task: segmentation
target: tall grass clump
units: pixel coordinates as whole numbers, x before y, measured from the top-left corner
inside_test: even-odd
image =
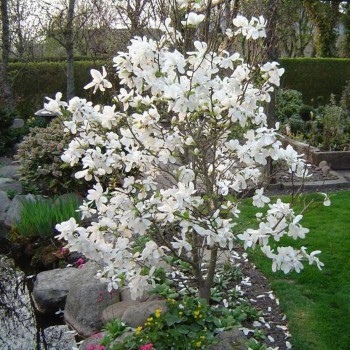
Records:
[[[73,216],[79,223],[80,219],[80,215],[77,211],[80,204],[79,199],[74,195],[67,195],[67,196],[55,198],[39,198],[32,200],[26,200],[21,203],[22,205],[20,218],[15,225],[15,229],[20,236],[29,237],[43,237],[52,236],[54,233],[54,228],[56,224],[67,220]]]

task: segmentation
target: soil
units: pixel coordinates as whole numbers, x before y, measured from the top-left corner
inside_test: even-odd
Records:
[[[249,300],[252,306],[263,313],[258,322],[254,322],[253,327],[256,329],[262,330],[266,337],[264,342],[269,347],[280,350],[289,349],[291,348],[290,339],[291,335],[288,329],[288,321],[286,317],[281,311],[279,307],[279,300],[274,294],[268,281],[264,275],[248,260],[247,255],[241,247],[236,247],[235,251],[237,251],[235,258],[235,262],[239,267],[245,277],[240,286],[244,296]]]
[[[304,177],[304,182],[315,181],[319,181],[336,180],[340,179],[336,172],[332,171],[329,169],[324,170],[321,168],[314,165],[309,164],[308,169],[308,174],[312,176],[308,177]],[[291,173],[289,173],[287,167],[280,167],[275,170],[274,177],[276,183],[283,183],[300,182],[300,179],[293,177]]]

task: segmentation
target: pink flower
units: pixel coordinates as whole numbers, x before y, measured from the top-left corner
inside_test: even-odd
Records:
[[[66,254],[69,253],[69,249],[66,247],[61,247],[60,250],[61,255],[62,254]]]
[[[103,337],[103,334],[101,333],[97,333],[93,335],[89,338],[99,339]]]
[[[87,350],[105,350],[105,346],[104,345],[96,344],[90,344],[87,346]]]
[[[148,343],[148,344],[143,345],[138,349],[141,350],[151,350],[153,349],[153,345],[152,343]]]
[[[82,258],[80,258],[76,260],[75,264],[79,267],[80,267],[80,266],[85,264],[85,260]]]

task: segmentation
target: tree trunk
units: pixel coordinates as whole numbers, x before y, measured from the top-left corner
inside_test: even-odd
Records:
[[[68,13],[67,26],[66,47],[67,61],[67,101],[74,97],[75,93],[74,80],[74,35],[73,31],[74,9],[76,0],[70,0],[69,3]]]
[[[1,0],[1,7],[2,29],[2,62],[1,71],[2,85],[1,83],[2,89],[3,97],[7,105],[7,107],[11,112],[14,108],[14,100],[12,91],[8,76],[8,68],[10,48],[10,29],[8,13],[8,0]]]

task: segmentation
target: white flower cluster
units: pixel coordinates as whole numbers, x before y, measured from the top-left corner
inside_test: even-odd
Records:
[[[257,188],[262,177],[262,168],[268,158],[286,161],[291,171],[298,176],[305,176],[305,166],[299,155],[290,147],[283,149],[273,129],[268,129],[262,103],[268,100],[272,85],[279,85],[279,77],[283,72],[275,61],[260,67],[261,85],[252,82],[256,71],[237,54],[209,52],[207,43],[196,41],[192,52],[183,54],[168,45],[173,32],[169,29],[160,41],[137,37],[132,40],[127,52],[113,58],[122,88],[114,100],[122,106],[122,112],[117,111],[116,105],[100,107],[75,96],[67,105],[61,104],[72,116],[72,121],[65,123],[66,130],[77,135],[61,158],[72,166],[81,161],[83,169],[74,176],[94,182],[81,209],[85,218],[97,214],[97,219],[87,228],[79,227],[73,219],[58,225],[59,238],[67,240],[71,250],[78,250],[88,257],[102,262],[104,267],[100,275],[110,279],[109,288],[118,288],[121,278],[130,285],[133,299],[140,296],[153,278],[154,270],[164,255],[170,253],[191,263],[193,267],[200,269],[204,249],[232,249],[235,238],[234,230],[239,216],[238,201],[231,196],[222,201],[222,196],[239,194],[250,188]],[[277,241],[284,235],[302,239],[308,231],[300,226],[301,215],[296,215],[288,205],[278,201],[270,207],[257,230],[248,229],[239,236],[248,248],[260,243],[263,247],[263,252],[273,260],[273,268],[285,271],[301,270],[301,261],[306,259],[321,266],[314,253],[308,256],[304,249],[296,251],[289,247],[279,249],[276,255],[269,245],[270,238]],[[253,39],[263,36],[265,21],[261,18],[250,21],[240,18],[235,21],[241,33]],[[126,174],[118,188],[112,183],[104,189],[100,180],[117,170]],[[102,90],[111,87],[104,75],[92,70],[93,82],[87,86]],[[252,204],[261,208],[271,202],[258,187]],[[247,130],[240,139],[230,139],[230,133],[238,126]],[[142,249],[136,249],[138,239],[145,235],[149,239]],[[196,22],[199,17],[189,14],[186,20]],[[231,74],[221,74],[229,69]]]

